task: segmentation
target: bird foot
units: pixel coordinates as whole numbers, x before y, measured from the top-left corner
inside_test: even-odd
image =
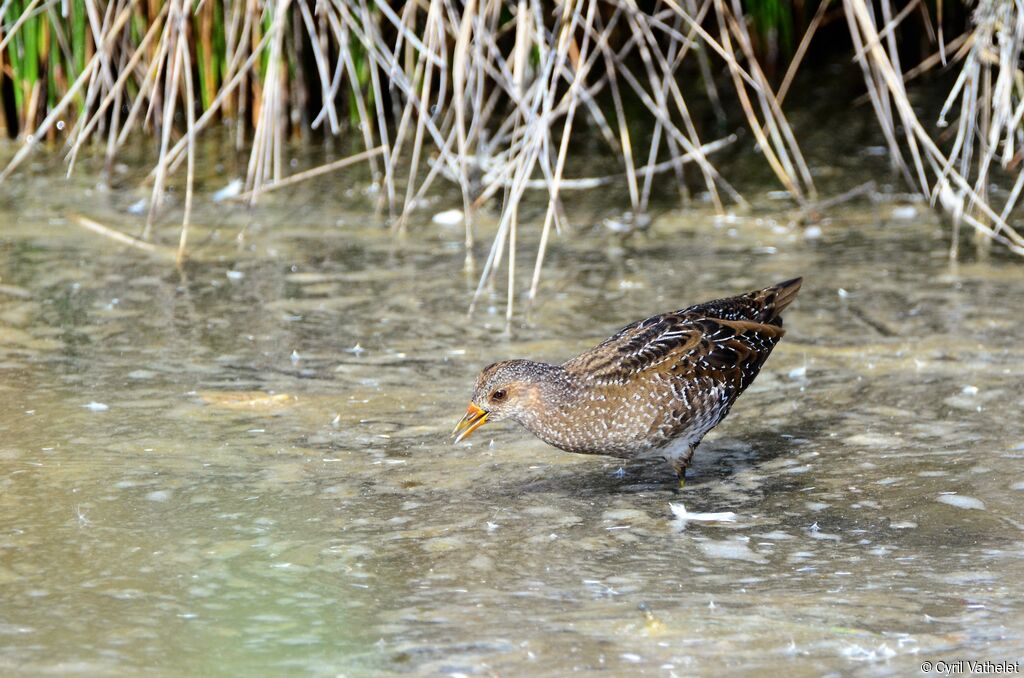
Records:
[[[686,482],[686,476],[688,468],[693,457],[696,446],[690,445],[688,453],[682,456],[670,460],[671,465],[676,475],[677,481],[677,486],[674,491],[678,492],[684,489]]]
[[[686,484],[686,474],[687,468],[684,466],[679,466],[675,468],[677,481],[677,485],[674,489],[674,492],[678,493],[684,489]]]

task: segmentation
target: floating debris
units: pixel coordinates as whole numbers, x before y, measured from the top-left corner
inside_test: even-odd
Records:
[[[230,181],[227,185],[215,192],[212,196],[212,200],[215,202],[219,202],[236,197],[241,193],[244,185],[242,180],[239,177]]]
[[[636,232],[644,232],[648,230],[652,222],[651,217],[647,214],[636,214],[627,211],[621,215],[604,219],[602,223],[609,231],[619,234],[630,234]]]
[[[275,409],[293,404],[297,399],[294,395],[281,393],[271,394],[259,391],[202,391],[197,394],[207,404],[234,410],[261,409],[259,410]]]
[[[432,218],[432,223],[444,226],[454,226],[463,222],[463,211],[456,209],[452,209],[437,213]]]
[[[103,403],[93,401],[82,406],[90,411],[97,412],[103,412],[109,410],[109,406]]]
[[[241,271],[233,270],[229,270],[226,272],[226,276],[229,280],[236,281],[240,281],[245,277],[245,273]]]
[[[32,293],[23,288],[11,285],[0,284],[0,295],[8,296],[20,299],[32,299]]]
[[[918,210],[915,206],[909,205],[903,205],[892,208],[891,218],[898,220],[914,220],[918,215]]]

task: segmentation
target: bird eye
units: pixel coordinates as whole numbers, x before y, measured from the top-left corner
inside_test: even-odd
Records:
[[[505,399],[507,395],[507,391],[504,389],[498,389],[492,393],[490,397],[491,401],[501,401]]]

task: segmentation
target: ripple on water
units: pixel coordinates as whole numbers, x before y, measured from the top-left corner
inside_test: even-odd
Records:
[[[745,541],[740,539],[732,540],[710,540],[697,542],[698,548],[710,558],[732,560],[740,560],[760,564],[767,564],[768,560],[763,556],[753,551]]]
[[[960,494],[953,494],[946,494],[940,495],[937,499],[939,502],[963,509],[981,510],[985,510],[985,504],[980,500],[976,498]]]

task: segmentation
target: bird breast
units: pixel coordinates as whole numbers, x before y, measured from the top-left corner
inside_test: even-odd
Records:
[[[704,420],[705,409],[703,399],[693,397],[692,388],[680,380],[654,374],[651,378],[633,380],[628,389],[618,385],[578,384],[573,395],[531,410],[520,422],[533,433],[549,444],[569,452],[606,455],[632,458],[664,445],[685,433],[694,414]]]

